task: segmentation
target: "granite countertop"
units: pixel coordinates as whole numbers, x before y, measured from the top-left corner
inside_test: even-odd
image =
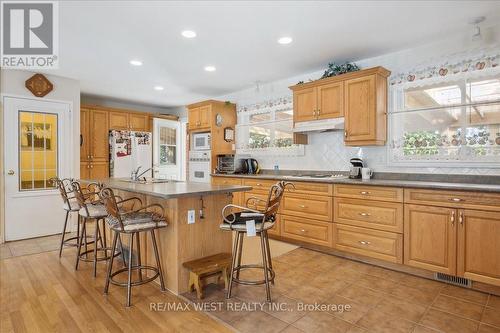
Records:
[[[83,182],[100,182],[112,189],[127,191],[147,195],[164,199],[172,199],[174,198],[212,195],[217,194],[227,193],[248,191],[253,188],[249,186],[227,185],[215,185],[208,183],[184,182],[178,181],[174,181],[154,183],[141,183],[125,181],[128,179],[112,178],[107,179],[95,180],[80,180]]]
[[[300,177],[294,176],[287,172],[277,174],[268,171],[261,174],[254,174],[250,175],[244,174],[212,174],[212,176],[221,177],[246,178],[280,180],[342,184],[378,186],[387,186],[411,188],[418,188],[471,191],[494,192],[500,192],[500,177],[496,176],[486,176],[438,175],[414,174],[378,173],[373,179],[368,180],[326,177],[328,178]],[[328,172],[318,172],[322,174]],[[332,174],[332,172],[327,173]]]

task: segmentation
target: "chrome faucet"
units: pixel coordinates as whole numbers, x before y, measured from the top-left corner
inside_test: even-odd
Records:
[[[142,176],[149,171],[153,169],[151,168],[149,168],[139,174],[139,172],[142,166],[139,166],[137,169],[132,171],[131,174],[131,179],[134,181],[139,181],[141,177]],[[144,179],[145,181],[145,176]]]

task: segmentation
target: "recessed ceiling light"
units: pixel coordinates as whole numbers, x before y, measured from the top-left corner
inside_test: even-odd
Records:
[[[155,85],[154,90],[159,91],[165,90],[164,89],[164,87],[160,86],[156,86]]]
[[[193,38],[197,36],[196,32],[191,30],[183,30],[185,31],[181,31],[183,32],[181,33],[183,37],[188,38]]]
[[[135,60],[130,60],[129,63],[134,66],[141,66],[143,65],[142,61],[134,59]]]
[[[294,40],[290,37],[282,37],[278,39],[278,43],[281,44],[286,45],[284,44],[289,44]]]
[[[204,69],[205,71],[212,72],[216,71],[216,67],[211,65],[207,66],[205,66]]]

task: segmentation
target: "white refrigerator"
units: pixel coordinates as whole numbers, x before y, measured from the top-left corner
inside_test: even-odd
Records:
[[[110,170],[110,177],[121,178],[130,177],[132,171],[137,169],[140,165],[141,168],[139,174],[152,167],[152,134],[149,132],[142,132],[122,130],[113,130],[109,132]],[[142,175],[144,177],[152,177],[153,172],[151,170]]]

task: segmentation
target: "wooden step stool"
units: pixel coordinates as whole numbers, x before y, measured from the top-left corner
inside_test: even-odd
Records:
[[[198,299],[202,299],[204,297],[200,280],[204,278],[218,274],[224,278],[225,288],[228,289],[228,275],[231,263],[231,254],[227,253],[220,253],[215,255],[209,256],[183,263],[184,267],[190,270],[189,286],[189,290],[192,291],[196,290]]]

